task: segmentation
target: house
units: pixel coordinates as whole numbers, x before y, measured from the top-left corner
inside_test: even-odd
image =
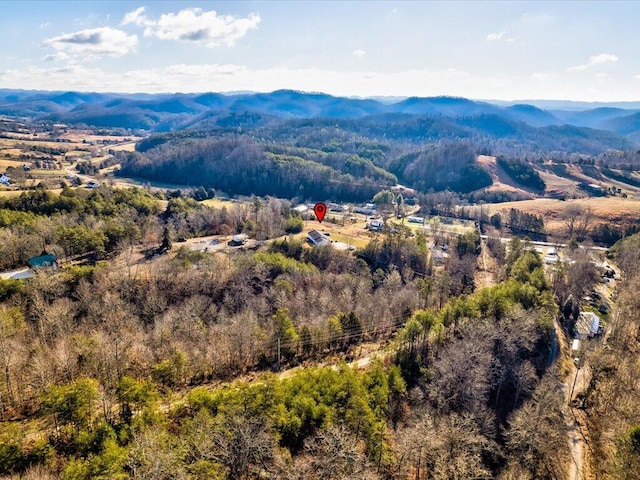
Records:
[[[414,189],[398,184],[392,187],[391,186],[391,190],[395,195],[400,194],[404,196],[402,197],[413,197],[417,195],[417,191]]]
[[[374,208],[360,207],[355,207],[353,210],[354,213],[357,213],[367,215],[371,215],[376,212]]]
[[[366,228],[372,231],[380,231],[383,229],[384,225],[382,218],[376,217],[374,218],[370,218],[366,224]]]
[[[584,340],[592,337],[600,333],[601,333],[600,326],[600,319],[594,312],[580,312],[578,319],[575,326],[575,338],[579,340]]]
[[[230,246],[239,246],[243,245],[247,242],[247,238],[248,238],[246,234],[238,234],[233,236],[231,241],[229,243]]]
[[[548,265],[557,263],[559,259],[557,253],[556,249],[554,247],[550,247],[547,251],[547,255],[544,258],[544,263]]]
[[[424,224],[424,218],[420,217],[413,216],[409,216],[406,220],[410,223],[415,223]]]
[[[446,252],[442,251],[436,247],[431,250],[431,258],[433,261],[434,265],[442,265],[446,262],[450,255]]]
[[[9,177],[4,174],[0,175],[0,184],[5,185],[10,185],[10,181]]]
[[[50,268],[57,269],[57,257],[53,254],[43,254],[45,255],[36,256],[29,258],[29,264],[31,268],[35,270],[40,269]]]
[[[86,188],[93,189],[98,188],[100,185],[100,183],[92,180],[87,184]]]
[[[348,210],[348,207],[339,204],[331,203],[328,206],[330,211],[335,212],[340,212],[338,213],[344,212]]]
[[[316,230],[311,230],[307,236],[307,240],[314,246],[325,246],[330,244],[331,242],[330,238],[326,235]]]

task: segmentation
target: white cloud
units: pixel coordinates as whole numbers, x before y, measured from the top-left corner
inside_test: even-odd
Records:
[[[259,14],[253,12],[247,17],[235,17],[231,15],[220,15],[214,10],[204,11],[200,8],[188,8],[175,13],[162,14],[158,19],[152,19],[146,16],[144,6],[126,14],[121,24],[134,24],[145,27],[144,36],[154,36],[163,40],[188,41],[199,43],[208,47],[227,46],[233,46],[237,40],[245,36],[249,30],[257,28],[261,20]]]
[[[615,90],[601,88],[600,81],[591,75],[568,79],[570,75],[552,72],[518,76],[508,76],[496,74],[482,74],[450,68],[441,70],[419,69],[392,72],[360,71],[341,71],[312,68],[305,69],[283,68],[256,68],[235,64],[176,64],[162,68],[133,69],[126,71],[109,71],[95,64],[79,63],[69,63],[58,66],[17,68],[4,71],[1,75],[3,87],[9,88],[111,92],[224,92],[241,90],[263,92],[284,89],[318,92],[344,96],[421,96],[450,95],[484,99],[520,100],[529,98],[565,100],[608,101],[632,100],[637,98],[637,86],[640,81],[640,71],[634,81],[630,80]]]
[[[105,56],[121,56],[135,50],[138,42],[138,35],[129,35],[121,30],[113,29],[109,27],[102,27],[100,28],[88,29],[68,34],[64,34],[45,40],[43,45],[51,47],[58,52],[63,53],[69,56],[79,57],[94,58]]]
[[[637,80],[640,80],[640,74],[637,75],[636,74],[633,78]]]
[[[45,61],[65,61],[70,59],[69,55],[62,51],[58,51],[60,52],[54,52],[56,53],[46,55],[43,59]]]
[[[570,71],[580,71],[588,69],[597,66],[609,63],[616,63],[619,59],[615,54],[602,53],[597,55],[591,56],[586,64],[579,65],[570,67],[565,70]]]
[[[367,52],[361,49],[357,49],[352,52],[353,57],[354,56],[359,57],[365,56]]]
[[[494,41],[501,40],[504,36],[506,33],[506,31],[504,30],[498,33],[491,33],[486,37],[486,41]]]
[[[49,22],[44,22],[46,23],[41,23],[39,27],[41,29],[48,28],[46,27],[50,26],[50,23]]]
[[[126,14],[121,23],[121,25],[135,24],[140,25],[144,25],[146,18],[144,15],[145,7],[140,7],[135,10],[127,13]]]
[[[540,80],[540,81],[549,79],[551,75],[548,73],[544,73],[536,72],[531,75],[531,78],[534,80]]]
[[[7,70],[2,82],[8,89],[18,85],[22,88],[39,88],[45,85],[50,90],[108,91],[113,92],[199,92],[216,91],[220,92],[246,90],[263,92],[284,89],[327,92],[336,95],[356,95],[360,96],[393,95],[427,96],[432,95],[465,95],[478,98],[491,96],[496,98],[513,79],[497,76],[485,77],[454,69],[436,70],[419,69],[398,72],[342,71],[315,69],[304,69],[274,68],[256,69],[234,64],[178,64],[162,68],[140,69],[117,73],[105,71],[99,68],[89,68],[84,64],[70,64],[63,68],[47,68],[33,67],[22,70]],[[485,93],[487,89],[493,89],[491,94]],[[476,90],[470,91],[469,86]]]

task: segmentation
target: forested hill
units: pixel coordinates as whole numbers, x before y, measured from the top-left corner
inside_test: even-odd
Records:
[[[520,104],[506,106],[454,97],[410,98],[392,103],[385,103],[377,100],[336,97],[320,93],[306,93],[288,90],[260,93],[228,95],[215,93],[179,94],[119,94],[64,92],[39,92],[0,89],[0,115],[26,117],[41,120],[104,127],[116,127],[152,131],[168,131],[189,128],[219,127],[236,125],[253,127],[284,122],[293,119],[312,119],[317,118],[351,120],[374,118],[373,124],[380,123],[380,116],[393,115],[386,120],[404,127],[408,123],[432,122],[436,119],[444,120],[436,126],[446,131],[438,136],[455,136],[460,129],[467,135],[486,135],[499,138],[507,137],[524,138],[528,142],[531,136],[542,138],[548,135],[556,138],[548,148],[554,149],[565,140],[572,141],[587,139],[598,149],[624,148],[636,143],[640,137],[640,125],[637,121],[637,108],[590,108],[586,106],[581,110],[543,110],[532,105]],[[581,129],[535,130],[531,129],[568,125]],[[610,136],[584,127],[610,132]],[[404,114],[401,120],[394,115]],[[543,141],[541,148],[548,147]]]
[[[137,145],[137,152],[127,154],[121,153],[122,163],[121,175],[172,183],[213,188],[232,194],[272,195],[287,198],[368,201],[376,192],[400,182],[421,191],[450,189],[462,192],[468,192],[491,185],[491,176],[477,164],[475,151],[468,142],[444,142],[406,147],[396,143],[386,144],[362,137],[340,138],[319,128],[313,137],[298,136],[296,141],[269,141],[262,137],[216,132],[184,132],[149,137]]]
[[[260,144],[247,136],[214,136],[202,138],[185,137],[161,143],[147,150],[144,143],[141,147],[145,152],[130,155],[120,171],[125,175],[171,183],[210,187],[237,194],[275,195],[288,198],[296,197],[307,198],[367,200],[382,188],[397,183],[397,177],[374,165],[371,161],[356,154],[340,153],[330,153],[312,149]]]
[[[280,120],[258,114],[245,113],[215,117],[211,116],[187,129],[174,132],[150,135],[138,144],[134,154],[120,154],[121,175],[156,181],[219,189],[230,194],[272,195],[289,198],[361,201],[369,199],[379,190],[399,182],[422,192],[445,190],[467,193],[492,185],[491,175],[476,161],[477,153],[502,154],[506,156],[535,159],[589,156],[596,156],[604,152],[630,150],[631,142],[612,133],[581,127],[561,126],[533,127],[491,114],[456,118],[418,116],[409,114],[385,114],[356,119],[302,119]]]

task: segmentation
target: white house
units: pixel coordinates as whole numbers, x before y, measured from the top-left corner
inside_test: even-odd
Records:
[[[370,218],[366,224],[366,228],[372,231],[379,231],[383,229],[384,225],[382,218]]]
[[[0,175],[0,184],[5,185],[10,185],[10,181],[9,177],[4,174]]]
[[[246,234],[237,234],[232,237],[232,239],[229,243],[230,246],[239,246],[244,245],[247,241],[248,238]]]
[[[591,338],[600,332],[600,319],[594,312],[580,312],[578,319],[575,326],[575,338],[579,340],[584,340],[588,338]]]
[[[331,242],[330,238],[326,235],[316,230],[313,230],[308,233],[307,238],[310,243],[315,246],[325,246],[330,244]]]

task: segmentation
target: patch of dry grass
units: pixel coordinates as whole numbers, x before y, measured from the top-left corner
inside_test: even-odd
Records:
[[[594,216],[593,223],[611,223],[617,225],[640,221],[640,200],[629,198],[625,199],[620,197],[592,197],[588,198],[574,199],[564,201],[544,198],[514,202],[508,202],[496,204],[490,204],[488,207],[491,214],[498,212],[507,214],[512,207],[524,212],[534,214],[544,218],[546,228],[551,232],[559,232],[564,228],[563,217],[568,208],[577,205],[585,209],[590,209]]]

